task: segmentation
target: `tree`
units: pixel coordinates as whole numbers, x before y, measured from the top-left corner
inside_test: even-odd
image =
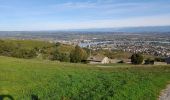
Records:
[[[132,64],[142,64],[143,60],[143,56],[140,54],[134,54],[131,56],[131,60]]]
[[[77,45],[74,50],[70,53],[70,61],[74,63],[78,63],[82,61],[82,60],[86,60],[87,59],[87,55],[86,51],[81,48]]]
[[[60,52],[57,50],[56,50],[50,55],[52,55],[51,60],[57,60],[63,62],[69,62],[70,60],[70,55],[68,53],[64,53]]]
[[[165,62],[165,58],[164,58],[159,57],[155,58],[155,61],[161,62]]]
[[[70,55],[67,53],[61,53],[60,55],[60,59],[58,59],[62,62],[70,62]]]

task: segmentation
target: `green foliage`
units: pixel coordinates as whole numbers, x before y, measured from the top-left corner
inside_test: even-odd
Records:
[[[84,47],[86,48],[82,48],[86,53],[87,56],[89,56],[92,50],[89,50],[91,49]]]
[[[70,61],[74,63],[78,63],[82,61],[82,60],[86,60],[87,59],[87,55],[86,51],[81,48],[77,45],[75,48],[76,49],[72,51],[70,55]]]
[[[69,62],[70,60],[70,55],[68,53],[64,53],[60,52],[57,50],[55,51],[51,54],[51,60],[58,60],[62,62]]]
[[[32,48],[25,48],[15,42],[3,41],[2,39],[0,42],[0,55],[7,56],[15,57],[20,58],[33,58],[37,56],[36,51],[36,49]]]
[[[122,60],[117,63],[126,63]]]
[[[8,40],[6,39],[2,41],[6,44],[11,44],[16,46],[21,47],[24,49],[34,49],[35,48],[40,49],[44,47],[50,47],[54,45],[55,44],[44,41],[32,40]]]
[[[101,50],[93,51],[94,56],[95,54],[99,54],[104,55],[111,59],[119,58],[122,59],[120,58],[126,59],[130,58],[131,54],[131,53],[118,50],[105,50],[99,49]]]
[[[34,58],[38,56],[36,55],[41,55],[41,58],[44,59],[57,60],[65,62],[69,62],[70,60],[70,52],[74,49],[73,46],[69,45],[62,44],[60,43],[56,43],[56,44],[43,41],[29,40],[0,40],[0,55],[13,57],[22,58]],[[58,51],[58,53],[54,53],[57,51]]]
[[[112,65],[114,68],[99,68],[89,65],[77,64],[71,63],[61,63],[49,61],[42,61],[32,60],[20,59],[5,57],[0,57],[0,94],[10,95],[16,100],[30,100],[32,95],[36,95],[41,100],[59,100],[63,99],[68,100],[156,100],[161,90],[164,89],[169,80],[170,74],[170,66],[163,66],[143,67],[143,65],[137,67],[133,67],[134,65],[124,65],[124,67],[119,68],[115,68],[117,65]]]
[[[157,57],[156,56],[155,61],[161,62],[165,62],[165,58]]]
[[[55,46],[57,47],[62,45],[62,44],[58,42],[54,44],[56,45]]]
[[[54,44],[53,46],[45,47],[40,50],[40,52],[42,55],[44,59],[57,60],[64,61],[68,62],[70,58],[69,56],[71,51],[74,49],[73,46],[59,43]],[[63,58],[61,58],[66,60],[60,60],[61,56],[63,56]]]
[[[131,56],[131,60],[132,64],[142,64],[143,60],[143,56],[140,54],[134,54]]]
[[[145,60],[145,64],[149,64],[153,65],[154,64],[154,60],[153,60],[149,58]]]

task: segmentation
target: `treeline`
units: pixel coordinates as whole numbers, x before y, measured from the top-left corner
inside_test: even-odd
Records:
[[[56,60],[59,61],[64,62],[83,63],[89,63],[87,62],[87,58],[90,54],[92,55],[96,55],[98,54],[106,56],[111,59],[119,58],[122,59],[122,58],[127,59],[131,59],[132,64],[142,64],[144,60],[145,65],[146,64],[154,64],[155,61],[161,62],[165,62],[165,59],[163,58],[155,58],[145,57],[144,55],[138,54],[132,54],[127,52],[112,50],[90,50],[87,48],[82,48],[78,46],[73,47],[75,46],[65,44],[57,43],[51,43],[42,41],[26,40],[0,40],[0,54],[1,56],[5,56],[21,58],[30,59],[34,58],[41,59],[46,59],[54,61]],[[119,63],[123,63],[125,61],[122,61]]]
[[[88,55],[86,51],[85,50],[81,48],[77,45],[78,46],[74,46],[76,47],[74,48],[69,52],[70,51],[66,52],[63,52],[59,50],[56,48],[56,50],[52,52],[51,51],[50,58],[52,60],[57,60],[63,62],[67,62],[78,63],[83,62],[87,59]]]
[[[132,54],[131,59],[131,63],[134,64],[140,64],[144,63],[146,65],[152,65],[156,62],[165,62],[165,58],[159,57],[154,58],[150,58],[144,59],[143,55],[139,53],[134,53],[136,54]]]

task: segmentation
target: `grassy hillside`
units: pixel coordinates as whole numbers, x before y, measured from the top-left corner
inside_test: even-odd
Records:
[[[59,51],[60,53],[67,54],[69,55],[72,50],[74,50],[74,46],[70,45],[63,44],[59,43],[50,43],[46,41],[30,40],[13,40],[3,39],[5,40],[0,40],[0,56],[4,56],[20,58],[24,58],[29,59],[33,58],[44,59],[51,59],[51,58],[56,51]]]
[[[51,46],[55,45],[54,44],[47,42],[43,41],[31,40],[8,40],[6,39],[2,41],[7,44],[12,44],[17,45],[23,48],[30,49],[37,48],[41,48]]]
[[[6,39],[2,41],[7,44],[12,44],[17,45],[24,48],[30,49],[37,48],[41,48],[39,49],[44,48],[48,48],[53,47],[56,45],[53,43],[51,43],[47,41],[43,41],[33,40],[8,40]],[[61,44],[55,47],[59,48],[58,49],[64,52],[67,52],[72,50],[73,48],[73,46],[64,44]]]
[[[124,68],[122,67],[120,68],[115,65],[111,65],[114,67],[109,67],[103,68],[90,65],[74,64],[66,63],[62,63],[47,61],[28,60],[5,57],[0,57],[0,95],[11,95],[14,99],[19,100],[30,100],[31,95],[36,95],[42,100],[61,100],[59,99],[68,100],[72,99],[77,100],[97,100],[104,99],[127,100],[155,100],[159,94],[160,90],[164,88],[170,79],[170,66],[140,66],[122,65],[126,67]]]

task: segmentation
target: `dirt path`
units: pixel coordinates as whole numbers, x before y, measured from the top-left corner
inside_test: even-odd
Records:
[[[165,89],[162,91],[160,96],[158,100],[170,100],[170,84],[169,84],[166,89]]]

